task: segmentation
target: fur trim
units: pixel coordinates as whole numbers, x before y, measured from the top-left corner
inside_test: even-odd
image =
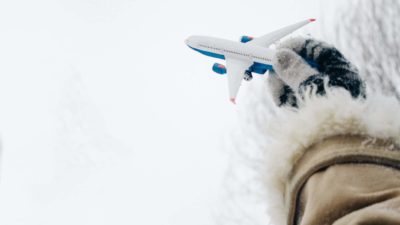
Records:
[[[327,89],[327,95],[323,97],[308,97],[300,103],[300,109],[286,108],[279,108],[276,115],[258,125],[260,126],[267,125],[260,131],[268,136],[268,141],[264,141],[262,148],[264,154],[262,178],[265,185],[268,212],[274,225],[278,225],[285,224],[287,212],[285,212],[284,199],[285,183],[292,166],[312,144],[319,142],[326,138],[331,136],[351,134],[368,136],[372,138],[389,139],[393,141],[396,145],[400,145],[400,106],[397,100],[393,98],[375,94],[369,95],[367,99],[360,99],[356,100],[350,96],[348,92],[339,88]]]

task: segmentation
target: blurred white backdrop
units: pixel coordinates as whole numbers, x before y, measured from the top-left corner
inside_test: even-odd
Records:
[[[238,124],[237,108],[227,100],[226,78],[213,74],[211,67],[215,60],[203,56],[189,49],[183,42],[189,35],[200,34],[238,40],[241,35],[257,36],[300,20],[314,17],[318,19],[329,9],[316,0],[299,1],[291,0],[271,1],[251,0],[191,1],[173,0],[169,1],[119,0],[19,0],[11,1],[1,0],[0,5],[0,112],[0,127],[2,143],[0,194],[0,223],[9,225],[26,224],[34,225],[91,224],[199,225],[214,224],[220,207],[221,195],[229,161],[230,134]],[[317,36],[323,26],[318,22],[303,29],[302,33],[311,32]],[[250,84],[244,83],[237,104],[245,98]],[[265,77],[258,77],[252,82],[260,82]]]

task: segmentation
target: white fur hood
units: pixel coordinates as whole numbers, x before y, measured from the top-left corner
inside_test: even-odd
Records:
[[[372,138],[387,139],[391,139],[395,144],[400,145],[400,106],[397,100],[393,98],[370,93],[366,99],[358,100],[353,99],[347,92],[340,89],[328,90],[327,96],[321,97],[312,97],[304,100],[299,110],[295,110],[287,108],[282,108],[276,109],[275,115],[258,122],[257,126],[262,135],[258,135],[258,142],[263,154],[261,178],[266,192],[267,210],[273,224],[278,225],[286,224],[286,215],[283,196],[285,189],[285,183],[292,166],[311,145],[331,136],[350,134],[368,136]]]

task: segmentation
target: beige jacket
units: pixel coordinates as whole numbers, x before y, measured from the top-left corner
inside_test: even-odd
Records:
[[[373,224],[400,224],[400,105],[395,99],[376,95],[369,95],[369,99],[361,101],[352,99],[348,94],[342,91],[333,91],[328,93],[326,97],[321,97],[305,100],[305,106],[296,111],[289,109],[279,109],[276,116],[259,125],[269,138],[263,145],[264,157],[262,177],[265,184],[267,211],[272,223],[276,225],[339,225],[346,224],[350,225]]]
[[[390,141],[377,140],[371,143],[365,137],[348,135],[330,137],[310,147],[300,159],[295,163],[289,176],[285,197],[288,215],[287,224],[314,225],[350,225],[373,224],[388,225],[400,224],[400,149],[394,147]]]

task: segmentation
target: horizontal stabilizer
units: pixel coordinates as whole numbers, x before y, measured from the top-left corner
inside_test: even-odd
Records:
[[[249,36],[241,36],[240,41],[242,43],[246,43],[254,39],[253,37]]]

